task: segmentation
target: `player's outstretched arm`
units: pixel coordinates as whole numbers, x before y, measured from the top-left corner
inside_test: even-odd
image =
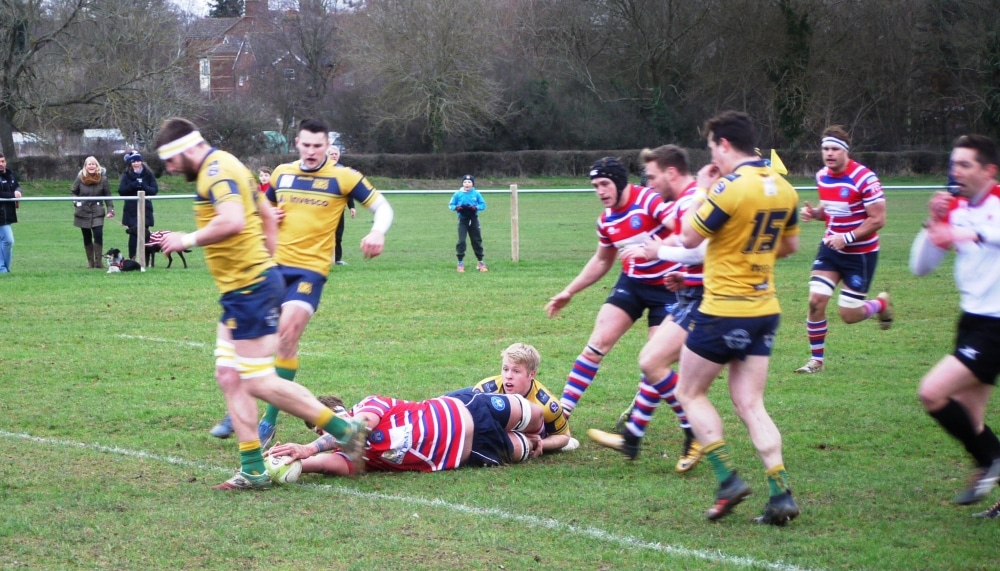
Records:
[[[570,442],[571,436],[568,432],[567,434],[549,435],[541,439],[541,449],[545,452],[549,452],[561,450]]]
[[[587,263],[578,275],[559,293],[551,298],[545,307],[546,312],[549,318],[555,317],[563,307],[567,305],[575,294],[585,289],[602,278],[614,265],[617,253],[617,249],[613,247],[598,247],[597,251]]]

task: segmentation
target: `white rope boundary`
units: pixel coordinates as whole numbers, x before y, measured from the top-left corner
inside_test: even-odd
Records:
[[[804,568],[782,562],[772,562],[746,557],[727,555],[719,551],[698,550],[648,541],[628,535],[619,535],[594,527],[572,525],[553,518],[545,518],[515,513],[493,508],[483,508],[433,499],[361,491],[345,487],[326,484],[300,484],[304,487],[377,502],[389,501],[503,520],[538,528],[543,528],[586,537],[595,540],[619,545],[623,547],[643,549],[679,557],[752,568],[762,568],[777,571],[808,571]],[[34,436],[26,433],[14,433],[0,430],[0,438],[17,439],[47,445],[92,450],[98,452],[149,460],[214,472],[231,473],[232,469],[211,466],[172,456],[165,456],[113,446]]]

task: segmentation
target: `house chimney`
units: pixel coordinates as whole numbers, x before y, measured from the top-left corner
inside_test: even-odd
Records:
[[[269,9],[268,0],[245,0],[245,6],[244,17],[261,17],[266,16]]]

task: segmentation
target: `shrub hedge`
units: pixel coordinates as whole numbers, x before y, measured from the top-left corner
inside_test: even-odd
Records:
[[[584,178],[593,162],[602,157],[615,156],[623,160],[634,174],[640,173],[639,149],[593,151],[556,151],[548,150],[505,152],[479,152],[444,154],[352,154],[343,156],[342,161],[364,173],[392,178],[433,179],[457,179],[466,173],[480,177],[578,176]],[[942,151],[905,151],[901,152],[855,152],[853,158],[885,177],[912,174],[946,174],[949,154]],[[76,178],[86,156],[63,156],[59,157],[26,157],[11,161],[11,167],[21,180],[63,180]],[[819,151],[779,151],[779,155],[791,174],[805,176],[813,174],[821,165]],[[244,162],[253,170],[265,165],[273,167],[279,164],[296,160],[296,154],[243,157]],[[112,179],[118,178],[126,166],[121,155],[97,157]],[[165,170],[162,163],[152,151],[143,153],[144,160],[159,176]],[[696,167],[710,160],[706,149],[689,149],[692,164]],[[764,149],[764,157],[770,156],[770,149]]]

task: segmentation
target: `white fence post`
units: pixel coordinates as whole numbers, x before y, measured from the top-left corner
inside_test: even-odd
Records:
[[[142,268],[146,268],[145,251],[145,231],[146,227],[145,210],[146,195],[145,191],[138,191],[137,210],[138,221],[136,231],[137,247],[136,254],[137,260]]]
[[[519,262],[519,221],[518,198],[518,189],[516,184],[510,184],[511,200],[511,249],[512,261],[516,263]]]

